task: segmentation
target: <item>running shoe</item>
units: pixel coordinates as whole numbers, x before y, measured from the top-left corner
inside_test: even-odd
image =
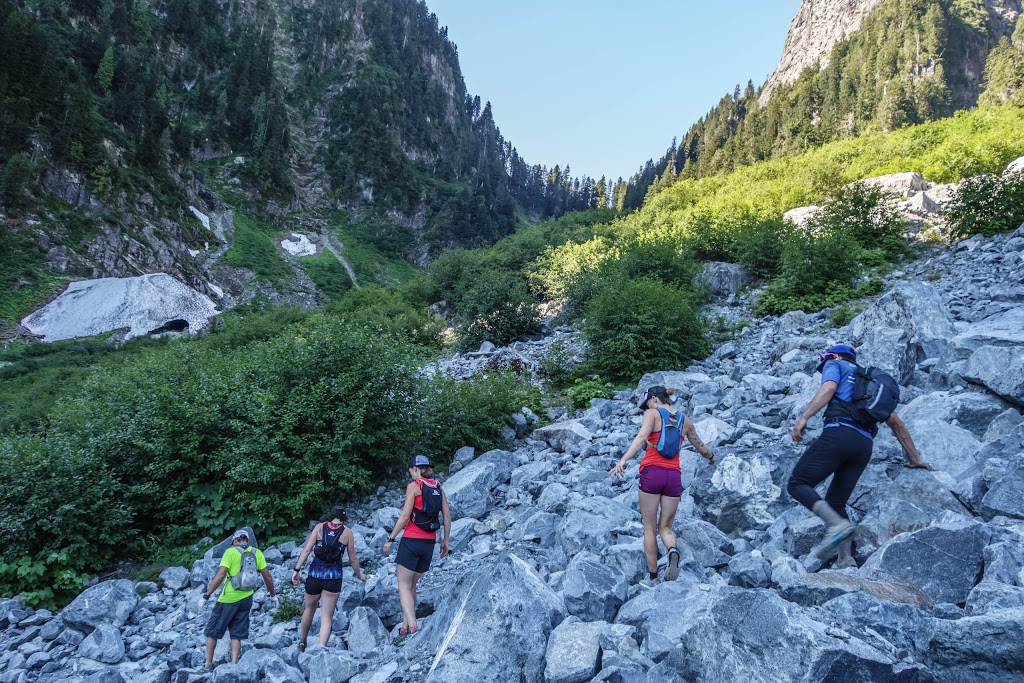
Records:
[[[638,585],[644,589],[649,589],[653,588],[658,585],[659,582],[658,579],[653,579],[649,577],[641,580]]]
[[[668,550],[668,565],[665,572],[664,579],[666,581],[674,581],[678,578],[679,572],[679,562],[680,554],[677,548],[674,547]]]
[[[853,537],[857,530],[857,526],[845,519],[843,522],[829,527],[823,541],[814,551],[815,556],[820,560],[825,561],[838,554],[841,545]]]
[[[300,653],[305,652],[307,645],[306,640],[300,640],[297,645],[297,648]]]
[[[833,564],[833,568],[841,570],[843,569],[856,568],[858,567],[856,560],[852,556],[840,559],[839,559]]]

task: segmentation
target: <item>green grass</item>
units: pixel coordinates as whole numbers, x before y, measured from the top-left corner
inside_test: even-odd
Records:
[[[281,231],[269,224],[258,220],[236,209],[233,213],[234,225],[234,245],[224,254],[223,261],[233,267],[250,269],[260,277],[276,285],[288,284],[294,276],[294,271],[280,252],[277,241]]]
[[[300,264],[303,269],[315,283],[320,290],[326,294],[333,300],[342,297],[353,285],[347,272],[332,253],[325,250],[320,255],[311,257],[303,257],[299,259]]]
[[[348,214],[343,211],[332,211],[326,213],[331,222],[332,228],[344,246],[343,256],[353,269],[360,284],[375,283],[383,286],[404,284],[415,278],[422,271],[407,261],[391,257],[368,242],[360,230],[359,226],[350,222]]]

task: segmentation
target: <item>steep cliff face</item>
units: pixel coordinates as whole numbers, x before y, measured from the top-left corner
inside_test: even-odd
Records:
[[[864,18],[884,0],[803,0],[791,25],[780,62],[766,83],[761,95],[761,104],[766,103],[779,84],[791,83],[797,79],[804,69],[820,60],[825,64],[832,49],[837,43],[859,28]]]

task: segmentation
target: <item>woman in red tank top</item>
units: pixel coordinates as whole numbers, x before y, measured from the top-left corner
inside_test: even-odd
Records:
[[[406,486],[406,499],[401,514],[384,547],[385,556],[389,555],[391,545],[395,537],[404,530],[396,559],[399,596],[403,614],[403,623],[394,644],[402,644],[418,631],[415,613],[416,601],[416,585],[421,575],[429,569],[436,541],[436,530],[428,530],[443,524],[444,533],[441,542],[440,557],[444,558],[448,553],[448,540],[450,536],[451,520],[447,499],[439,481],[433,478],[433,471],[429,459],[423,455],[416,455],[409,464],[409,471],[412,481]],[[425,508],[423,495],[440,496],[440,513],[435,520],[423,514]]]
[[[663,456],[657,449],[663,427],[661,410],[668,411],[671,420],[678,412],[672,408],[671,397],[676,391],[662,386],[655,386],[648,389],[639,407],[644,413],[640,430],[623,456],[609,473],[617,477],[623,477],[625,464],[644,447],[645,451],[640,464],[640,482],[639,503],[644,529],[644,547],[650,582],[656,581],[658,576],[658,553],[657,538],[659,533],[668,553],[668,565],[665,576],[665,581],[674,581],[678,576],[679,555],[676,536],[673,530],[674,519],[682,491],[681,472],[678,453],[671,457]],[[685,416],[679,439],[687,438],[699,453],[714,464],[714,456],[710,449],[701,441],[691,420]]]

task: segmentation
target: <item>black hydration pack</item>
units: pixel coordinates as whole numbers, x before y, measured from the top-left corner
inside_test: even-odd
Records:
[[[851,402],[846,402],[834,397],[829,404],[824,416],[826,421],[851,424],[871,433],[877,435],[877,424],[888,420],[899,404],[900,390],[898,382],[889,374],[878,368],[869,366],[865,368],[857,365],[854,370]]]
[[[326,522],[321,528],[321,533],[313,549],[313,553],[316,558],[328,564],[334,564],[341,560],[343,546],[339,541],[345,529],[344,524],[336,529],[330,528]]]
[[[413,509],[412,523],[427,532],[435,532],[441,527],[440,518],[442,507],[442,496],[440,483],[435,480],[435,484],[427,483],[427,480],[421,479],[417,482],[421,490],[422,509]]]

